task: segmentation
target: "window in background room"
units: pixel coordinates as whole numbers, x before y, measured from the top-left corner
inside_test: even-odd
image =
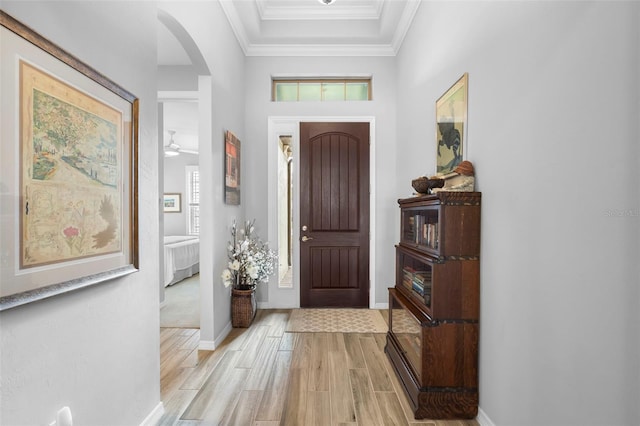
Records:
[[[359,101],[372,99],[371,78],[344,78],[322,79],[288,79],[272,78],[272,100],[276,102],[299,101]]]
[[[186,166],[187,198],[187,227],[189,235],[199,235],[199,230],[200,226],[199,219],[199,173],[198,166]]]

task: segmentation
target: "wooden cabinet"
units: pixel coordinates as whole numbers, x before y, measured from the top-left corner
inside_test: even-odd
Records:
[[[467,419],[476,417],[478,406],[479,275],[481,194],[477,192],[441,192],[437,194],[398,200],[401,211],[400,241],[396,248],[396,285],[389,289],[389,330],[385,349],[414,410],[416,419]]]

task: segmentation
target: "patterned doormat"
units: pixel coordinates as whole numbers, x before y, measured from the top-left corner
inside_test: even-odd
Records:
[[[362,309],[293,309],[289,318],[286,331],[289,332],[331,332],[354,333],[385,333],[389,330],[380,310]]]

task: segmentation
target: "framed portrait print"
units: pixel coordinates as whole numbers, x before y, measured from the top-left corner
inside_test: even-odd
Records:
[[[0,196],[0,251],[2,255],[0,267],[0,311],[136,272],[138,263],[137,196],[138,99],[109,79],[0,10],[1,35],[0,90],[2,94]]]
[[[436,102],[436,133],[437,149],[436,174],[440,175],[444,175],[452,172],[463,159],[466,149],[467,117],[468,75],[466,72],[462,77],[451,86]]]
[[[241,142],[231,131],[225,131],[225,203],[232,205],[240,205],[240,176]]]
[[[181,212],[181,193],[165,193],[164,196],[163,203],[164,213],[177,213]]]

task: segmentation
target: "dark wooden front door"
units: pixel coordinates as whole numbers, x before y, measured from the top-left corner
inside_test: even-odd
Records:
[[[369,123],[301,123],[300,128],[300,259],[301,307],[369,307]]]

